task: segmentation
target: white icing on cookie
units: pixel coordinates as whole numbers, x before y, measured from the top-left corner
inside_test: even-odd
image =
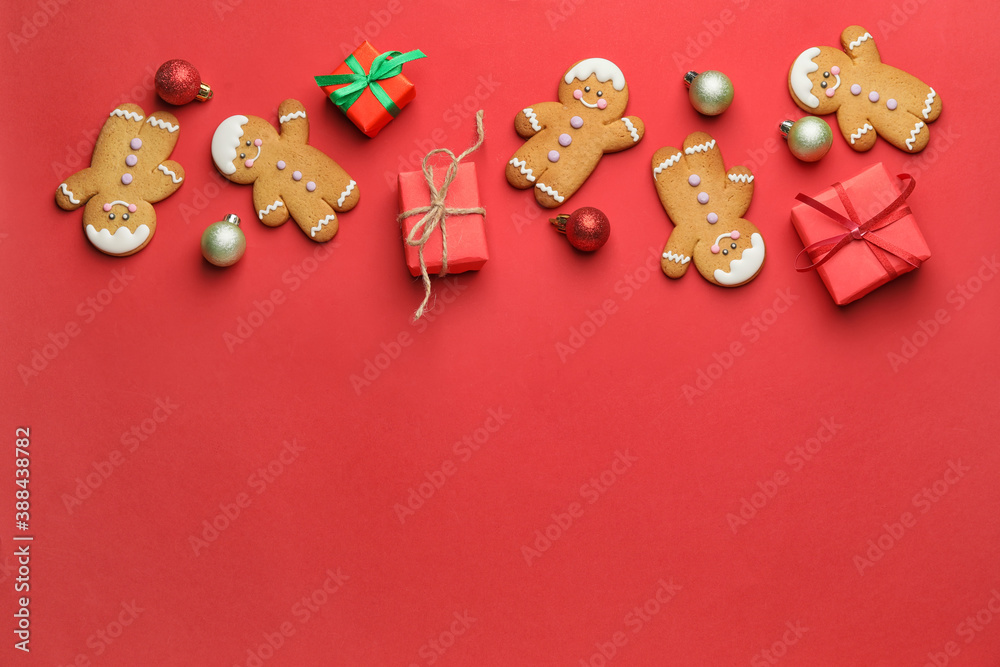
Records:
[[[820,49],[816,47],[811,47],[800,54],[794,62],[790,75],[790,84],[793,92],[802,103],[814,109],[819,107],[819,99],[812,92],[813,84],[808,75],[818,70],[819,66],[812,61],[820,54]]]
[[[179,178],[175,172],[161,164],[156,168],[160,171],[169,176],[174,184],[181,183],[183,180],[183,178]]]
[[[356,182],[352,179],[344,191],[340,195],[337,202],[337,206],[339,207],[343,206],[343,203],[350,194],[352,190],[357,186]]]
[[[928,119],[936,92],[931,87],[925,101],[924,108],[922,114],[925,120]]]
[[[109,117],[120,116],[130,120],[133,120],[137,122],[142,122],[143,116],[135,112],[128,111],[121,109],[114,109],[109,115]]]
[[[620,92],[625,86],[625,78],[620,69],[611,61],[601,58],[591,58],[582,61],[574,66],[566,73],[564,80],[566,84],[570,84],[574,79],[583,81],[596,74],[598,82],[606,82],[610,80],[615,90]]]
[[[711,141],[696,145],[688,147],[684,151],[687,155],[691,155],[700,152],[706,152],[716,147],[716,142],[713,138]]]
[[[307,118],[305,111],[300,110],[279,117],[279,123],[284,123],[291,120],[299,118]]]
[[[136,249],[146,241],[150,234],[150,228],[144,224],[140,225],[134,233],[124,226],[118,228],[113,235],[106,229],[97,230],[92,224],[88,224],[86,229],[87,237],[94,246],[106,253],[116,255],[126,254]]]
[[[852,133],[850,136],[850,141],[852,145],[856,143],[854,142],[869,131],[874,129],[869,123],[865,123],[863,127],[859,128],[856,133]]]
[[[729,180],[735,183],[740,182],[748,183],[752,183],[754,179],[754,175],[741,173],[739,174],[728,174]]]
[[[560,203],[564,202],[564,197],[558,194],[556,190],[540,182],[534,186],[552,197],[556,201]]]
[[[526,117],[529,121],[533,130],[537,131],[541,131],[542,127],[537,120],[537,116],[531,108],[525,108],[523,111]]]
[[[915,125],[913,130],[910,131],[910,138],[905,141],[905,144],[908,150],[913,150],[913,143],[916,137],[920,131],[925,125],[922,121],[918,121]]]
[[[638,142],[640,138],[633,124],[626,116],[621,119],[626,126],[632,138],[633,143]]]
[[[152,126],[167,130],[171,133],[178,131],[179,127],[178,125],[174,125],[161,119],[157,119],[152,115],[150,115],[146,122]]]
[[[653,169],[654,179],[665,169],[671,167],[679,161],[683,155],[680,151],[674,155],[670,156]]]
[[[324,218],[318,221],[317,225],[311,228],[311,236],[315,237],[317,233],[326,225],[331,221],[336,219],[335,214],[331,213]]]
[[[525,176],[529,182],[535,182],[535,177],[532,169],[526,167],[526,160],[519,160],[516,158],[512,158],[508,163],[518,168],[521,174]]]
[[[691,259],[691,257],[680,254],[676,254],[671,251],[667,251],[663,253],[662,257],[667,260],[672,261],[681,265],[687,264]]]
[[[70,202],[74,204],[80,204],[82,200],[75,198],[74,193],[70,191],[65,183],[59,185],[59,189],[63,194],[67,196]]]
[[[714,278],[719,284],[727,286],[739,285],[748,281],[758,272],[765,258],[765,249],[763,240],[760,234],[755,232],[751,236],[751,247],[744,250],[740,258],[730,262],[730,269],[727,273],[721,269],[714,270]]]
[[[212,156],[217,167],[223,174],[232,175],[237,171],[233,162],[237,156],[237,148],[244,133],[241,127],[249,121],[248,117],[241,115],[234,115],[224,120],[215,131],[212,141]]]
[[[872,39],[872,35],[868,32],[866,32],[855,40],[851,41],[848,45],[848,49],[852,50],[861,44],[869,39]]]
[[[278,208],[283,206],[283,202],[279,199],[272,204],[269,204],[266,208],[258,211],[258,216],[260,220],[263,220],[263,217]]]

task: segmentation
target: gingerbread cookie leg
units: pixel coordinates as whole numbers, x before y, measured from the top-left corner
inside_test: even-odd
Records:
[[[547,163],[542,164],[534,159],[533,151],[522,148],[516,152],[507,165],[505,175],[509,184],[519,189],[533,188],[539,177],[543,175]]]
[[[923,106],[921,110],[921,115],[924,121],[928,123],[934,122],[939,117],[942,110],[942,105],[941,100],[934,89],[928,86],[923,101]]]
[[[297,197],[289,199],[285,202],[291,216],[306,235],[312,240],[318,242],[327,242],[335,236],[339,228],[339,223],[335,212],[331,206],[320,197]]]
[[[911,114],[906,114],[894,119],[898,122],[882,124],[877,128],[880,135],[896,147],[907,152],[918,152],[924,149],[930,140],[930,133],[926,123],[918,116]],[[908,118],[903,124],[898,121],[902,118]]]
[[[358,203],[360,195],[356,182],[344,172],[342,176],[333,179],[334,188],[328,194],[324,193],[323,198],[335,211],[340,212],[351,210]]]
[[[536,180],[534,192],[535,198],[538,204],[546,208],[555,208],[559,206],[576,192],[590,174],[593,168],[585,169],[578,169],[575,165],[564,167],[554,165],[544,170],[541,176]]]
[[[853,149],[859,152],[864,152],[870,150],[876,142],[878,135],[873,125],[865,115],[858,113],[852,113],[842,108],[836,115],[838,126],[843,136],[850,144]]]
[[[287,221],[290,216],[288,209],[280,194],[280,189],[276,183],[263,179],[258,179],[253,185],[253,202],[259,220],[264,224],[271,227],[279,226]]]

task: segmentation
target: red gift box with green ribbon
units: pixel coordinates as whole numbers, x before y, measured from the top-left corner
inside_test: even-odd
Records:
[[[402,72],[402,66],[407,62],[426,57],[419,49],[404,53],[392,51],[381,54],[366,40],[342,63],[329,75],[314,77],[316,82],[330,98],[360,130],[370,137],[374,137],[408,104],[415,98],[416,91],[414,86]]]

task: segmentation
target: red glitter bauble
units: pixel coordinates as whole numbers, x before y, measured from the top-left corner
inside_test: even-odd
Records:
[[[561,232],[565,233],[571,245],[579,250],[587,252],[595,251],[600,248],[608,241],[610,234],[610,223],[605,214],[598,209],[591,207],[582,207],[567,215],[561,215],[551,221]]]
[[[156,72],[155,84],[158,95],[165,101],[171,104],[178,105],[186,104],[197,98],[201,101],[211,98],[212,92],[208,86],[203,85],[198,70],[190,63],[181,59],[173,59],[162,64]]]

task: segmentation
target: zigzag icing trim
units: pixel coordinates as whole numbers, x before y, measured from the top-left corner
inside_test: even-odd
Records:
[[[853,146],[856,140],[865,134],[870,130],[875,130],[869,123],[865,123],[863,127],[859,128],[857,132],[850,135],[850,141]]]
[[[558,194],[556,190],[540,182],[534,186],[539,189],[553,197],[557,202],[561,203],[564,201],[564,197]]]
[[[531,108],[525,108],[523,111],[525,115],[528,119],[530,123],[532,128],[536,131],[541,131],[542,127],[537,120],[537,116]]]
[[[75,198],[74,194],[70,191],[65,183],[59,185],[59,189],[63,194],[67,196],[70,202],[74,204],[80,204],[82,200]]]
[[[264,216],[272,212],[278,208],[283,206],[283,202],[279,199],[274,201],[274,203],[269,205],[264,209],[258,211],[258,217],[262,220]]]
[[[305,111],[300,110],[279,117],[279,123],[284,123],[291,120],[299,118],[307,118]]]
[[[930,88],[930,91],[927,96],[925,100],[925,104],[922,113],[925,120],[929,117],[934,97],[937,95],[933,88]]]
[[[680,151],[676,154],[669,157],[653,169],[654,179],[665,169],[676,164],[683,155]]]
[[[848,44],[848,49],[851,50],[858,46],[869,39],[872,39],[872,35],[868,32],[865,33],[853,41]]]
[[[918,121],[915,126],[913,130],[910,131],[910,138],[905,141],[906,146],[908,150],[913,150],[913,145],[912,145],[920,131],[925,125],[922,121]]]
[[[688,147],[684,151],[687,155],[691,155],[700,152],[706,152],[714,148],[717,142],[714,139],[708,142]]]
[[[130,120],[133,120],[137,122],[142,122],[143,116],[135,112],[128,111],[121,109],[114,109],[109,115],[109,117],[120,116]]]
[[[183,180],[183,178],[179,178],[176,173],[170,170],[166,167],[161,164],[156,168],[160,171],[169,176],[174,184],[181,183]]]
[[[633,143],[638,142],[640,138],[632,122],[627,118],[623,118],[621,119],[626,126],[630,133],[633,141]]]
[[[686,264],[690,261],[691,257],[680,254],[675,254],[671,251],[667,251],[663,253],[662,257],[668,260],[682,265]]]
[[[741,174],[728,174],[729,180],[735,183],[740,182],[748,183],[752,183],[755,177],[752,175],[740,173]]]
[[[339,207],[343,205],[343,203],[350,194],[352,190],[357,186],[356,182],[352,179],[344,191],[340,195],[337,202],[337,206]]]
[[[171,124],[163,120],[155,118],[152,114],[147,118],[147,123],[159,128],[168,130],[168,132],[172,133],[176,132],[180,126]]]
[[[328,224],[332,220],[336,220],[336,215],[332,213],[324,218],[318,221],[317,225],[311,228],[311,236],[315,237],[316,233],[320,231],[322,227]]]
[[[533,170],[529,168],[526,168],[526,160],[519,160],[516,158],[512,158],[508,163],[518,168],[521,174],[525,176],[529,182],[535,182],[536,178],[533,174]]]

